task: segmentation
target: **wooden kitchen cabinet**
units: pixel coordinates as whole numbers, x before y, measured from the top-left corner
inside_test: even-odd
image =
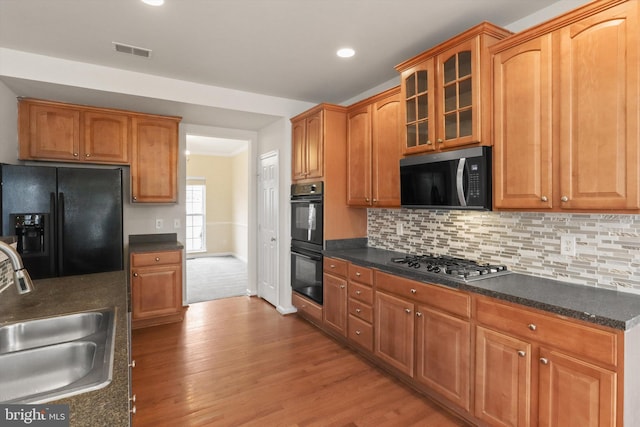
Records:
[[[476,369],[475,416],[494,426],[596,426],[600,427],[622,425],[620,421],[622,417],[618,396],[621,392],[621,380],[618,376],[619,358],[622,352],[622,338],[620,332],[596,327],[481,297],[476,298]]]
[[[491,145],[489,112],[491,107],[490,74],[490,64],[487,48],[497,41],[509,36],[511,32],[486,22],[484,22],[429,50],[396,66],[401,75],[401,101],[400,108],[403,126],[403,150],[405,155],[423,152],[445,150],[474,144]]]
[[[325,114],[326,109],[335,110],[336,106],[332,106],[328,104],[322,104],[306,112],[291,119],[292,125],[292,181],[296,182],[304,180],[316,180],[324,176],[324,148],[325,138],[340,127],[340,123],[335,123],[331,118]]]
[[[374,314],[373,303],[374,299],[373,282],[373,270],[350,263],[348,266],[348,337],[351,342],[371,353],[374,351],[374,328],[373,324]]]
[[[319,326],[322,325],[323,317],[323,307],[310,299],[306,298],[299,294],[294,292],[292,295],[292,304],[297,310],[298,315]]]
[[[494,208],[499,209],[571,211],[637,211],[640,207],[637,112],[639,108],[637,88],[640,84],[638,53],[638,2],[596,1],[492,46],[489,50],[493,56],[495,161]]]
[[[132,133],[133,137],[132,146],[131,173],[131,198],[133,203],[177,203],[178,199],[177,179],[178,157],[178,126],[180,119],[176,117],[144,116],[134,116],[132,120]]]
[[[20,99],[19,104],[19,159],[24,160],[37,160],[115,164],[129,164],[130,119],[127,114],[115,110],[101,109],[54,102],[29,99]]]
[[[350,206],[377,207],[395,207],[400,206],[400,185],[399,162],[401,156],[400,137],[400,110],[399,86],[350,106],[347,117],[347,147],[348,153],[347,168],[347,201]]]
[[[415,334],[414,305],[411,301],[378,291],[375,294],[375,307],[374,311],[375,327],[375,340],[374,355],[389,365],[410,377],[414,376],[414,363],[415,347],[414,342]]]
[[[329,258],[323,258],[323,327],[341,336],[346,337],[347,333],[347,319],[348,315],[347,308],[347,280],[346,276],[347,268],[347,262],[339,259]]]
[[[132,327],[136,328],[172,322],[182,321],[184,311],[182,303],[182,251],[164,251],[144,253],[131,253],[130,258],[130,271],[132,318]]]
[[[376,271],[375,276],[376,285],[374,318],[375,322],[375,355],[382,360],[466,411],[470,409],[471,389],[471,356],[470,296],[464,293],[435,285],[426,284]]]

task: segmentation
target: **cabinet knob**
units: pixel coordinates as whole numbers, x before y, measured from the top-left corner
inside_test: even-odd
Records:
[[[155,259],[156,262],[159,262],[160,260],[159,256],[158,258],[157,256]]]
[[[74,158],[75,157],[78,157],[78,153],[73,153]]]
[[[354,311],[359,314],[360,312],[361,314],[361,309],[359,308],[358,308]]]
[[[535,324],[529,324],[528,327],[531,331],[536,331],[537,327]]]
[[[131,198],[135,201],[137,200],[137,197],[135,195]]]
[[[566,196],[562,196],[561,199],[562,202],[566,202],[570,199]]]
[[[330,268],[332,268],[332,269],[336,267],[333,263],[332,265],[331,263]]]
[[[366,196],[365,200],[367,203],[371,200],[367,197]]]
[[[137,414],[136,413],[136,407],[135,405],[130,409],[130,413],[133,415]]]
[[[128,399],[133,403],[135,403],[137,399],[136,394],[134,394]]]
[[[86,152],[85,157],[89,158],[91,156],[89,155],[91,154],[87,153]]]
[[[407,308],[405,309],[405,313],[410,314],[411,313],[411,309]]]
[[[356,335],[361,335],[361,331],[359,330],[357,330],[355,331]]]
[[[131,360],[131,361],[128,366],[131,368],[135,368],[136,366],[136,362],[135,360]]]
[[[526,352],[521,350],[520,349],[517,353],[520,357],[524,357],[526,356]]]
[[[437,140],[438,143],[443,143],[444,142],[443,139],[439,138]]]
[[[420,312],[416,312],[416,316],[418,317],[422,317],[422,313]]]
[[[378,201],[375,197],[373,200],[373,203],[377,203]]]
[[[138,273],[134,273],[133,275],[134,277],[138,277]]]
[[[542,202],[547,202],[548,200],[549,199],[545,196],[542,196],[541,199]]]
[[[410,288],[410,292],[413,294],[416,294],[417,292],[417,290],[412,288],[411,290]]]
[[[345,289],[345,285],[340,285],[341,290],[342,289]]]
[[[359,276],[360,278],[361,274],[360,272],[356,272],[355,274],[358,278]]]
[[[359,290],[357,290],[355,291],[356,295],[361,295],[361,291]]]
[[[544,365],[548,365],[549,362],[547,358],[542,357],[541,359],[540,357],[540,362]]]
[[[431,140],[427,140],[426,143],[426,145],[432,145],[432,141]]]

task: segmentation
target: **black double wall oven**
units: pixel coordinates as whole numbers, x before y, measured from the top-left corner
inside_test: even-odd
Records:
[[[291,189],[291,282],[292,290],[320,304],[323,302],[323,258],[322,254],[323,244],[323,182],[292,184]]]

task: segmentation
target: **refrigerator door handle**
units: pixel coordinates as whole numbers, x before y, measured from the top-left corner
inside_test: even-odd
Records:
[[[56,271],[56,259],[55,255],[57,252],[55,249],[56,241],[56,237],[57,224],[55,219],[56,215],[53,214],[56,212],[56,194],[52,192],[50,195],[50,207],[49,212],[51,213],[49,217],[50,223],[45,225],[47,228],[47,235],[46,237],[47,241],[45,249],[49,257],[50,272],[55,273]]]
[[[57,229],[58,263],[58,272],[59,276],[63,276],[64,274],[63,256],[64,244],[64,193],[58,193],[57,216],[57,221],[58,221],[56,229]]]

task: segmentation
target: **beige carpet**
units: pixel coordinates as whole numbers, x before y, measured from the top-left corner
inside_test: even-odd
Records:
[[[248,284],[246,263],[232,256],[222,256],[218,257],[208,257],[187,259],[186,263],[187,269],[186,275],[187,287],[187,303],[193,303],[237,296],[246,295]]]

